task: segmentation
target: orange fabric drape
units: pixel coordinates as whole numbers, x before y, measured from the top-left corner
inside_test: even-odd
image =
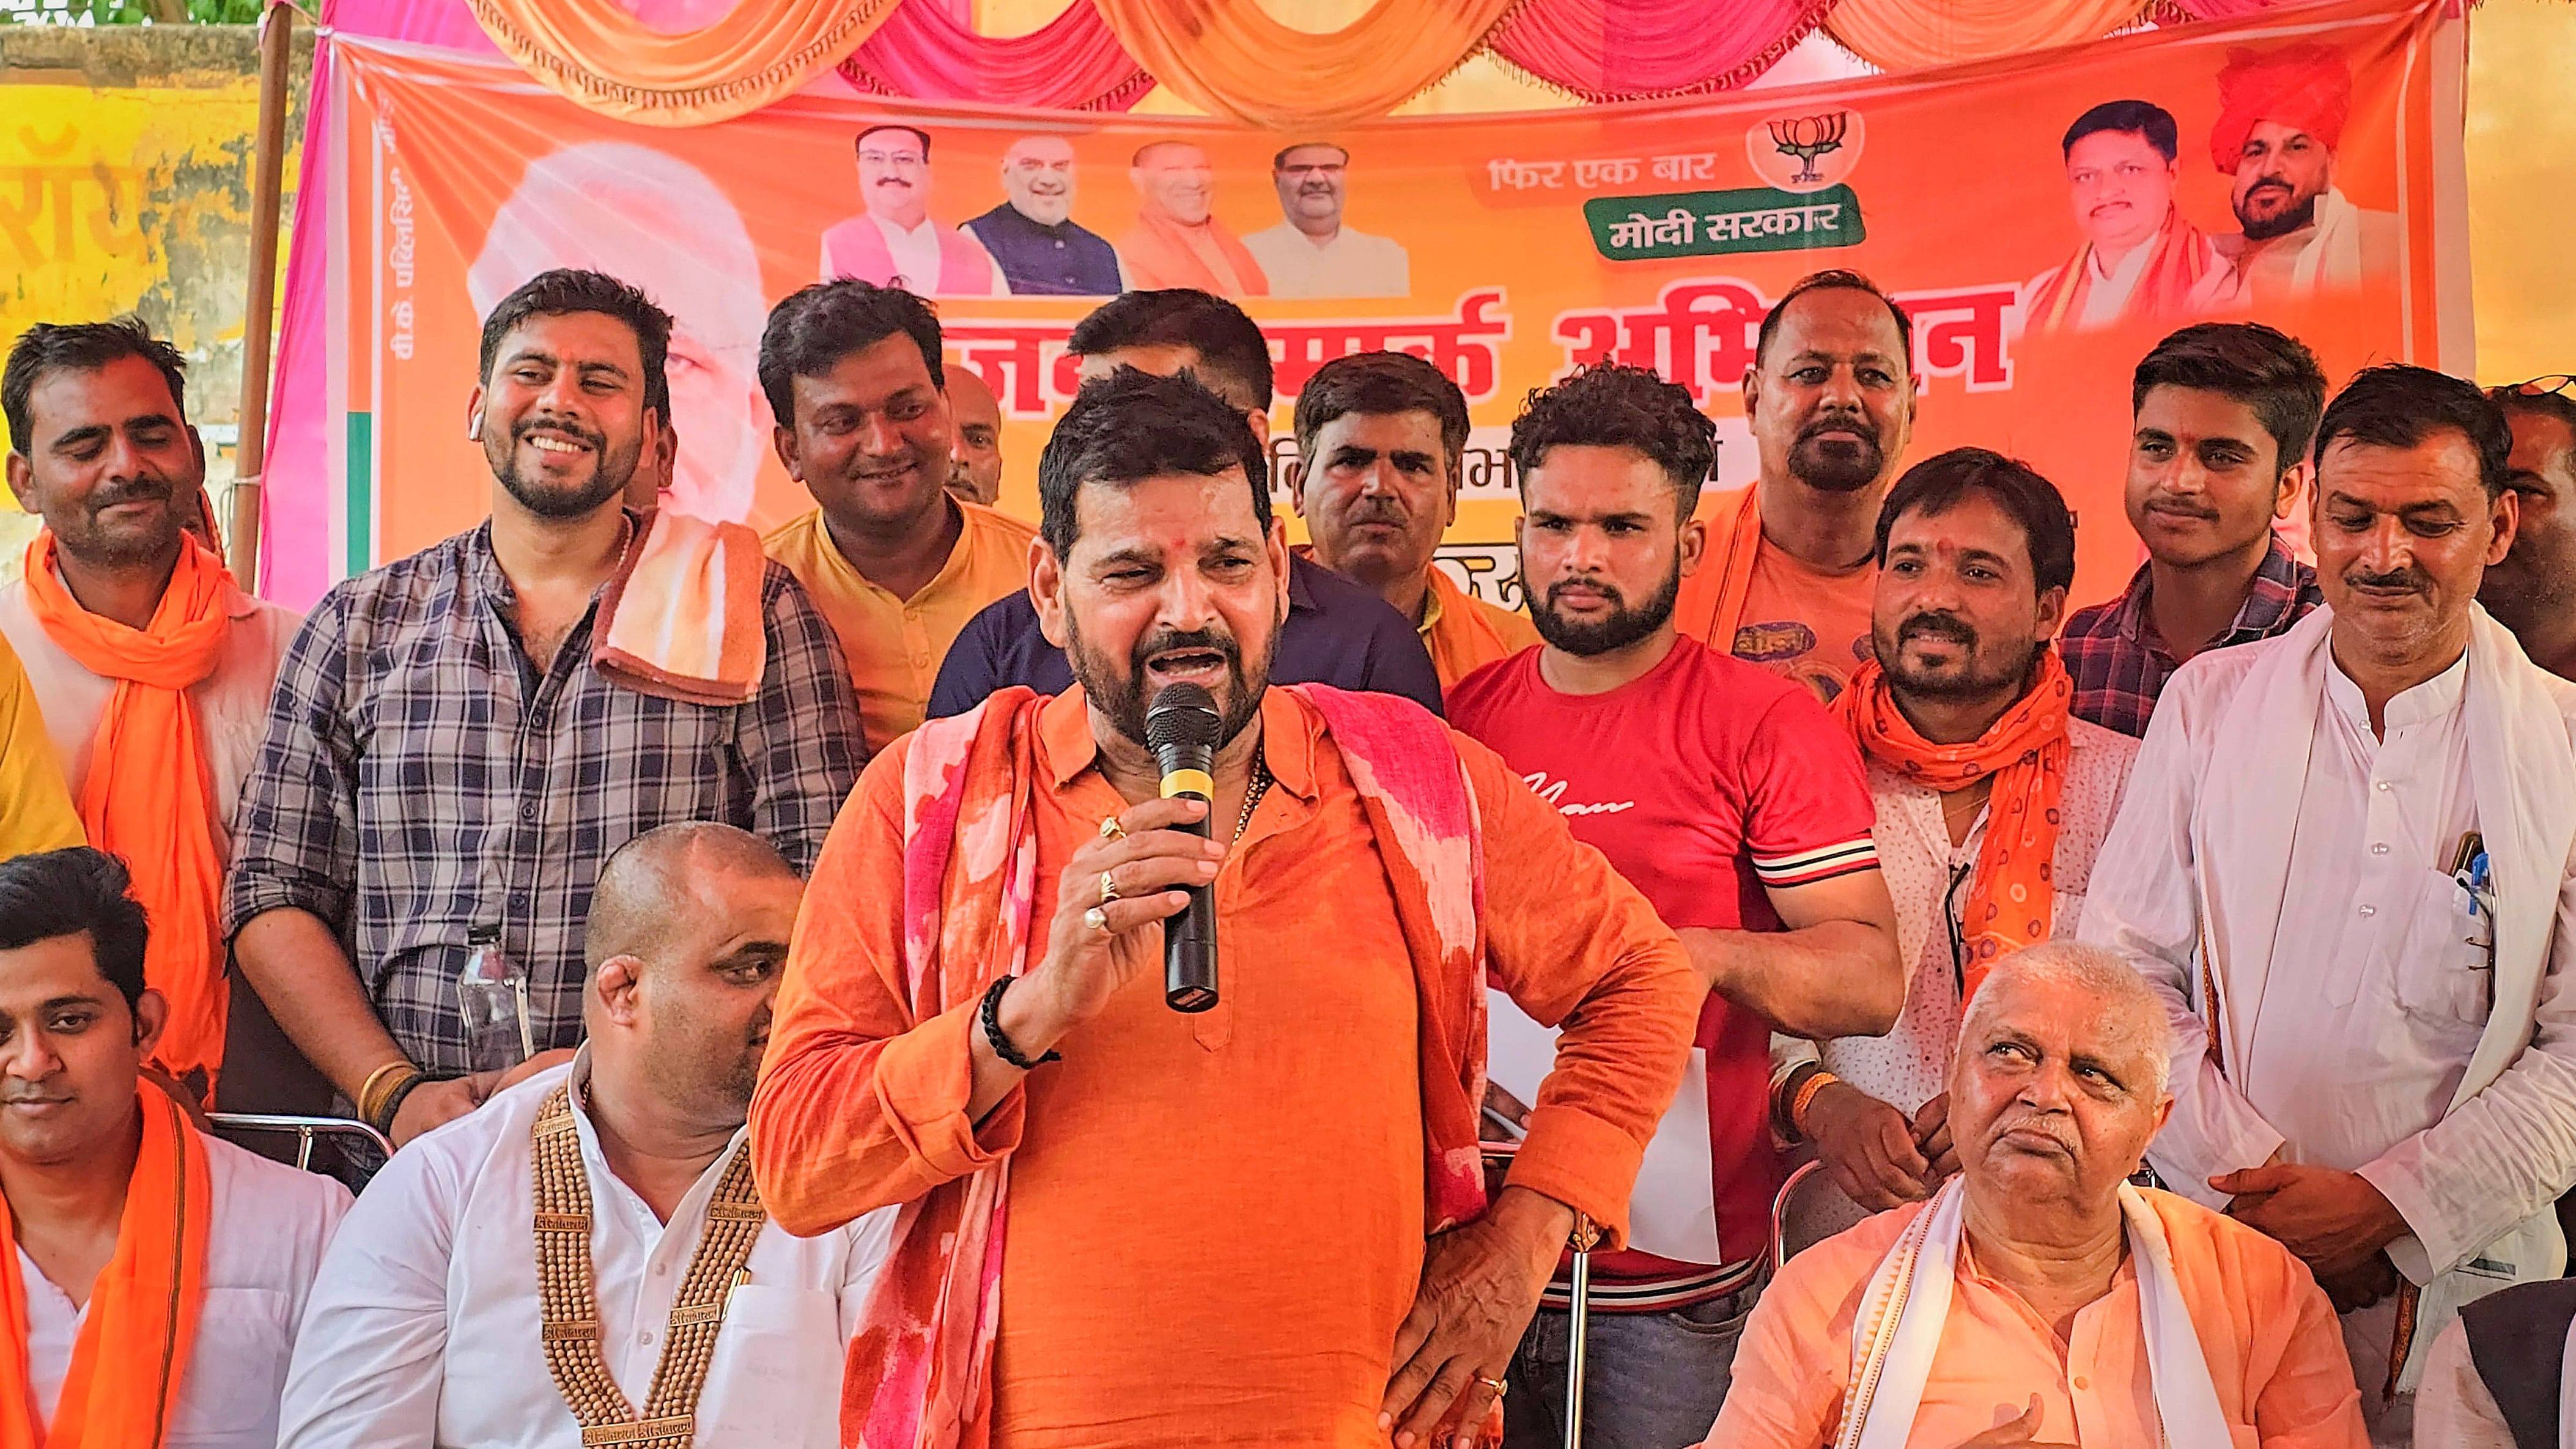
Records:
[[[1962,965],[1962,1002],[1969,1000],[2002,955],[2050,940],[2054,930],[2054,854],[2062,821],[2061,804],[2071,751],[2069,724],[2072,684],[2054,647],[2043,650],[2033,687],[1977,741],[1940,745],[1924,739],[1901,713],[1878,660],[1864,661],[1834,706],[1866,756],[1915,783],[1946,794],[1991,778],[1987,828],[1963,916],[1968,958]]]
[[[228,636],[234,581],[218,558],[191,534],[181,535],[179,559],[147,628],[136,630],[83,608],[57,576],[55,537],[48,528],[31,541],[22,568],[26,601],[49,638],[85,669],[117,685],[94,733],[92,758],[76,804],[90,844],[125,860],[151,926],[145,961],[147,983],[166,998],[170,1014],[154,1057],[176,1077],[203,1069],[212,1085],[224,1053],[228,1000],[218,916],[222,870],[203,725],[190,691],[215,672]]]
[[[1302,31],[1273,20],[1256,0],[1091,0],[1118,38],[1148,73],[1182,98],[1215,116],[1279,131],[1317,131],[1377,118],[1440,81],[1481,49],[1486,37],[1522,0],[1379,0],[1364,16],[1326,35]]]
[[[875,30],[898,0],[741,0],[719,20],[692,31],[665,34],[639,22],[614,0],[468,0],[475,17],[502,52],[545,84],[591,110],[639,123],[674,127],[703,125],[740,116],[789,95],[812,78],[835,67]]]
[[[211,1212],[209,1164],[205,1144],[173,1098],[151,1086],[137,1084],[142,1132],[113,1254],[95,1281],[50,1426],[43,1424],[31,1385],[27,1304],[13,1220],[0,1211],[0,1449],[157,1449],[164,1444],[196,1340]]]
[[[2137,22],[2146,10],[2148,0],[1840,0],[1823,22],[1828,34],[1861,59],[1885,71],[1898,71],[2019,54],[2034,50],[2092,40]]]

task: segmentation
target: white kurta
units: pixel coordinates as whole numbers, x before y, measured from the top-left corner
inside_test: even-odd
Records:
[[[2391,1201],[2411,1230],[2388,1249],[2392,1261],[2419,1286],[2458,1270],[2502,1283],[2556,1267],[2541,1261],[2489,1264],[2480,1255],[2543,1214],[2576,1176],[2576,876],[2565,859],[2512,861],[2510,869],[2555,890],[2538,911],[2552,925],[2528,1014],[2511,1024],[2519,1049],[2480,1091],[2454,1104],[2494,1014],[2487,918],[2472,919],[2449,871],[2463,833],[2480,826],[2471,742],[2478,735],[2476,653],[2385,706],[2385,737],[2374,738],[2358,691],[2329,660],[2321,669],[2308,748],[2284,747],[2286,761],[2303,759],[2276,926],[2255,918],[2202,920],[2204,883],[2259,876],[2265,862],[2226,856],[2231,833],[2206,834],[2227,800],[2203,795],[2223,726],[2249,673],[2275,651],[2315,646],[2332,621],[2323,610],[2291,635],[2198,656],[2168,681],[2132,777],[2124,810],[2098,861],[2080,936],[2126,954],[2166,999],[2177,1037],[2174,1114],[2148,1153],[2167,1185],[2211,1207],[2225,1204],[2206,1179],[2272,1157],[2358,1172]],[[2346,1321],[2368,1412],[2381,1408],[2394,1299]],[[2213,1060],[2197,1008],[2203,933],[2217,935],[2231,1074]],[[2540,679],[2552,723],[2521,737],[2529,748],[2575,751],[2576,690]],[[2195,839],[2210,839],[2210,859],[2195,859]]]
[[[279,1444],[297,1449],[578,1449],[582,1434],[543,1361],[535,1257],[532,1128],[548,1092],[588,1066],[586,1058],[536,1076],[399,1151],[358,1203],[318,1282],[285,1394]],[[891,1209],[811,1240],[765,1224],[747,1262],[749,1281],[732,1289],[697,1415],[696,1443],[709,1449],[828,1449],[837,1445],[842,1359],[888,1239]],[[729,1151],[694,1184],[666,1225],[609,1170],[585,1111],[575,1108],[576,1133],[593,1200],[592,1259],[605,1365],[630,1404],[641,1408],[659,1361],[671,1308],[694,1255]]]
[[[1286,298],[1403,297],[1411,295],[1408,251],[1394,240],[1342,227],[1330,241],[1320,246],[1290,224],[1284,223],[1245,236],[1242,243],[1260,265],[1268,281],[1270,296]]]
[[[330,1178],[284,1166],[212,1137],[205,1139],[213,1213],[208,1226],[203,1298],[192,1353],[184,1372],[167,1449],[271,1449],[277,1442],[280,1397],[298,1324],[327,1246],[351,1201],[346,1189]],[[85,1314],[19,1249],[19,1267],[26,1294],[30,1387],[51,1423]]]

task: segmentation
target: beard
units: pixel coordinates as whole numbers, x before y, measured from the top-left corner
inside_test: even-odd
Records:
[[[1066,615],[1068,663],[1090,702],[1103,710],[1121,735],[1139,745],[1146,745],[1146,717],[1151,701],[1145,696],[1148,658],[1181,648],[1204,649],[1224,656],[1228,681],[1220,703],[1219,749],[1231,741],[1256,717],[1267,686],[1268,653],[1248,667],[1238,643],[1232,637],[1209,631],[1156,630],[1140,637],[1132,649],[1122,678],[1107,654],[1091,648],[1071,610]]]
[[[516,463],[520,443],[541,426],[537,421],[525,421],[501,435],[486,427],[485,452],[494,477],[517,503],[539,518],[562,521],[587,517],[611,500],[622,495],[641,461],[641,436],[612,452],[604,435],[561,423],[543,422],[546,431],[574,437],[590,448],[595,470],[585,486],[556,486],[521,474]]]
[[[1902,693],[1930,699],[1972,700],[2020,690],[2044,645],[2035,642],[2009,656],[1983,649],[1979,635],[1967,622],[1947,613],[1924,613],[1905,620],[1891,637],[1874,632],[1873,649],[1892,686]],[[1962,661],[1952,669],[1936,672],[1915,670],[1908,662],[1903,647],[1911,638],[1937,638],[1959,647]]]
[[[82,515],[73,529],[56,531],[56,546],[61,552],[85,564],[105,569],[119,569],[157,561],[176,550],[181,529],[182,492],[176,484],[155,474],[142,474],[120,485],[99,489],[84,501]],[[124,504],[159,501],[165,506],[158,522],[147,526],[113,526],[100,522],[105,511]]]
[[[2313,222],[2319,195],[2313,193],[2283,206],[2267,216],[2250,215],[2247,208],[2252,196],[2236,205],[2235,212],[2244,236],[2250,241],[2265,241],[2300,230]]]
[[[1532,621],[1545,643],[1578,658],[1590,658],[1620,650],[1650,637],[1672,618],[1681,577],[1678,557],[1654,594],[1632,608],[1611,584],[1587,580],[1589,586],[1609,595],[1614,607],[1609,615],[1596,621],[1578,622],[1563,616],[1554,606],[1555,593],[1563,584],[1552,585],[1544,602],[1534,594],[1530,600]]]
[[[1869,419],[1836,417],[1816,420],[1802,429],[1788,456],[1789,472],[1803,483],[1822,492],[1849,494],[1865,490],[1879,479],[1886,467],[1886,451]],[[1857,425],[1855,434],[1842,433],[1844,426]],[[1826,433],[1839,434],[1827,440]]]

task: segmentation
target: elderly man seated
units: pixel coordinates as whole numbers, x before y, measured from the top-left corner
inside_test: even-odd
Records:
[[[583,1445],[832,1449],[843,1354],[891,1226],[882,1214],[812,1238],[793,1238],[769,1218],[751,1175],[744,1127],[802,884],[772,846],[730,825],[678,823],[635,836],[606,860],[586,922],[585,1044],[571,1063],[539,1073],[399,1150],[358,1203],[321,1272],[285,1388],[280,1444],[294,1449],[573,1448]]]
[[[1950,1083],[1950,1128],[1961,1170],[1931,1201],[1880,1214],[1794,1258],[1760,1301],[1736,1360],[1734,1386],[1706,1444],[1734,1449],[1967,1449],[1999,1445],[2359,1447],[2367,1443],[2355,1385],[2330,1305],[2301,1262],[2273,1240],[2180,1198],[2126,1183],[2169,1111],[2167,1017],[2151,990],[2115,955],[2060,941],[2007,956],[1968,1003]]]

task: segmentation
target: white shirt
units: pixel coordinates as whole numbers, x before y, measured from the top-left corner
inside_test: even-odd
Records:
[[[1394,240],[1341,227],[1330,240],[1319,246],[1304,233],[1284,222],[1243,238],[1243,244],[1260,265],[1268,281],[1270,296],[1285,298],[1366,297],[1405,297],[1411,295],[1408,252]]]
[[[936,225],[927,218],[909,231],[870,212],[868,218],[884,237],[893,265],[893,274],[889,284],[926,296],[941,291],[942,265],[940,238]]]
[[[588,1077],[587,1049],[573,1063],[537,1075],[398,1151],[359,1201],[318,1282],[286,1389],[279,1445],[328,1449],[578,1449],[582,1432],[549,1374],[542,1351],[534,1240],[533,1125],[550,1091],[573,1079],[577,1104]],[[835,1449],[844,1351],[888,1242],[892,1208],[817,1238],[800,1239],[765,1223],[748,1259],[749,1282],[732,1289],[697,1414],[696,1444],[713,1449]],[[576,1134],[593,1201],[592,1261],[604,1360],[615,1383],[639,1413],[650,1392],[672,1306],[697,1249],[712,1197],[732,1148],[695,1183],[666,1224],[608,1168],[585,1110],[575,1105]]]
[[[2236,1003],[2251,1033],[2243,1082],[2228,1082],[2196,1060],[2176,1061],[2176,1110],[2148,1155],[2172,1189],[2212,1207],[2224,1205],[2205,1177],[2262,1163],[2286,1143],[2286,1159],[2357,1172],[2386,1196],[2412,1229],[2390,1255],[2418,1283],[2460,1263],[2544,1207],[2576,1180],[2576,878],[2563,870],[2547,970],[2533,1014],[2531,1043],[2495,1083],[2445,1116],[2489,1013],[2486,955],[2448,872],[2462,833],[2476,826],[2465,730],[2466,661],[2387,702],[2385,739],[2373,739],[2358,689],[2330,664],[2301,798],[2283,904],[2260,999]],[[2181,1025],[2197,1030],[2191,945],[2201,931],[2190,830],[2211,739],[2230,698],[2275,639],[2203,654],[2169,680],[2131,780],[2115,846],[2128,855],[2122,871],[2090,894],[2081,937],[2131,953]],[[2576,692],[2557,690],[2570,719],[2576,719]]]
[[[2426,1449],[2518,1449],[2514,1434],[2474,1364],[2463,1323],[2455,1321],[2442,1330],[2431,1349],[2416,1400],[2413,1422],[2414,1442]]]
[[[2163,234],[2159,231],[2130,249],[2114,267],[2103,267],[2099,247],[2088,248],[2085,255],[2094,275],[2077,323],[2086,330],[2108,327],[2119,320],[2150,259],[2156,251]]]
[[[271,1449],[277,1442],[279,1401],[298,1324],[325,1250],[351,1201],[346,1188],[326,1177],[284,1166],[211,1136],[205,1138],[213,1210],[208,1225],[202,1306],[166,1449]],[[28,1321],[28,1368],[34,1397],[52,1423],[85,1312],[49,1280],[22,1248],[18,1250]]]
[[[1782,1061],[1814,1056],[1839,1079],[1910,1116],[1947,1087],[1962,1013],[1960,970],[1954,947],[1991,814],[1982,807],[1963,842],[1953,846],[1943,812],[1943,795],[1873,759],[1865,762],[1875,813],[1873,840],[1895,910],[1901,957],[1915,962],[1899,1022],[1884,1036],[1832,1039]],[[2069,759],[2053,866],[2052,940],[2073,937],[2083,910],[2093,859],[2117,812],[2138,747],[2137,740],[2079,719],[2069,719]],[[1794,1198],[1792,1241],[1802,1246],[1855,1225],[1866,1215],[1826,1181],[1812,1180]]]
[[[212,784],[219,852],[229,858],[228,828],[244,782],[265,738],[268,708],[280,665],[301,625],[301,614],[250,596],[235,588],[226,602],[231,622],[215,671],[188,692],[197,707]],[[119,683],[90,671],[51,638],[33,612],[22,580],[0,587],[0,631],[21,659],[75,803],[88,776],[97,727]]]

